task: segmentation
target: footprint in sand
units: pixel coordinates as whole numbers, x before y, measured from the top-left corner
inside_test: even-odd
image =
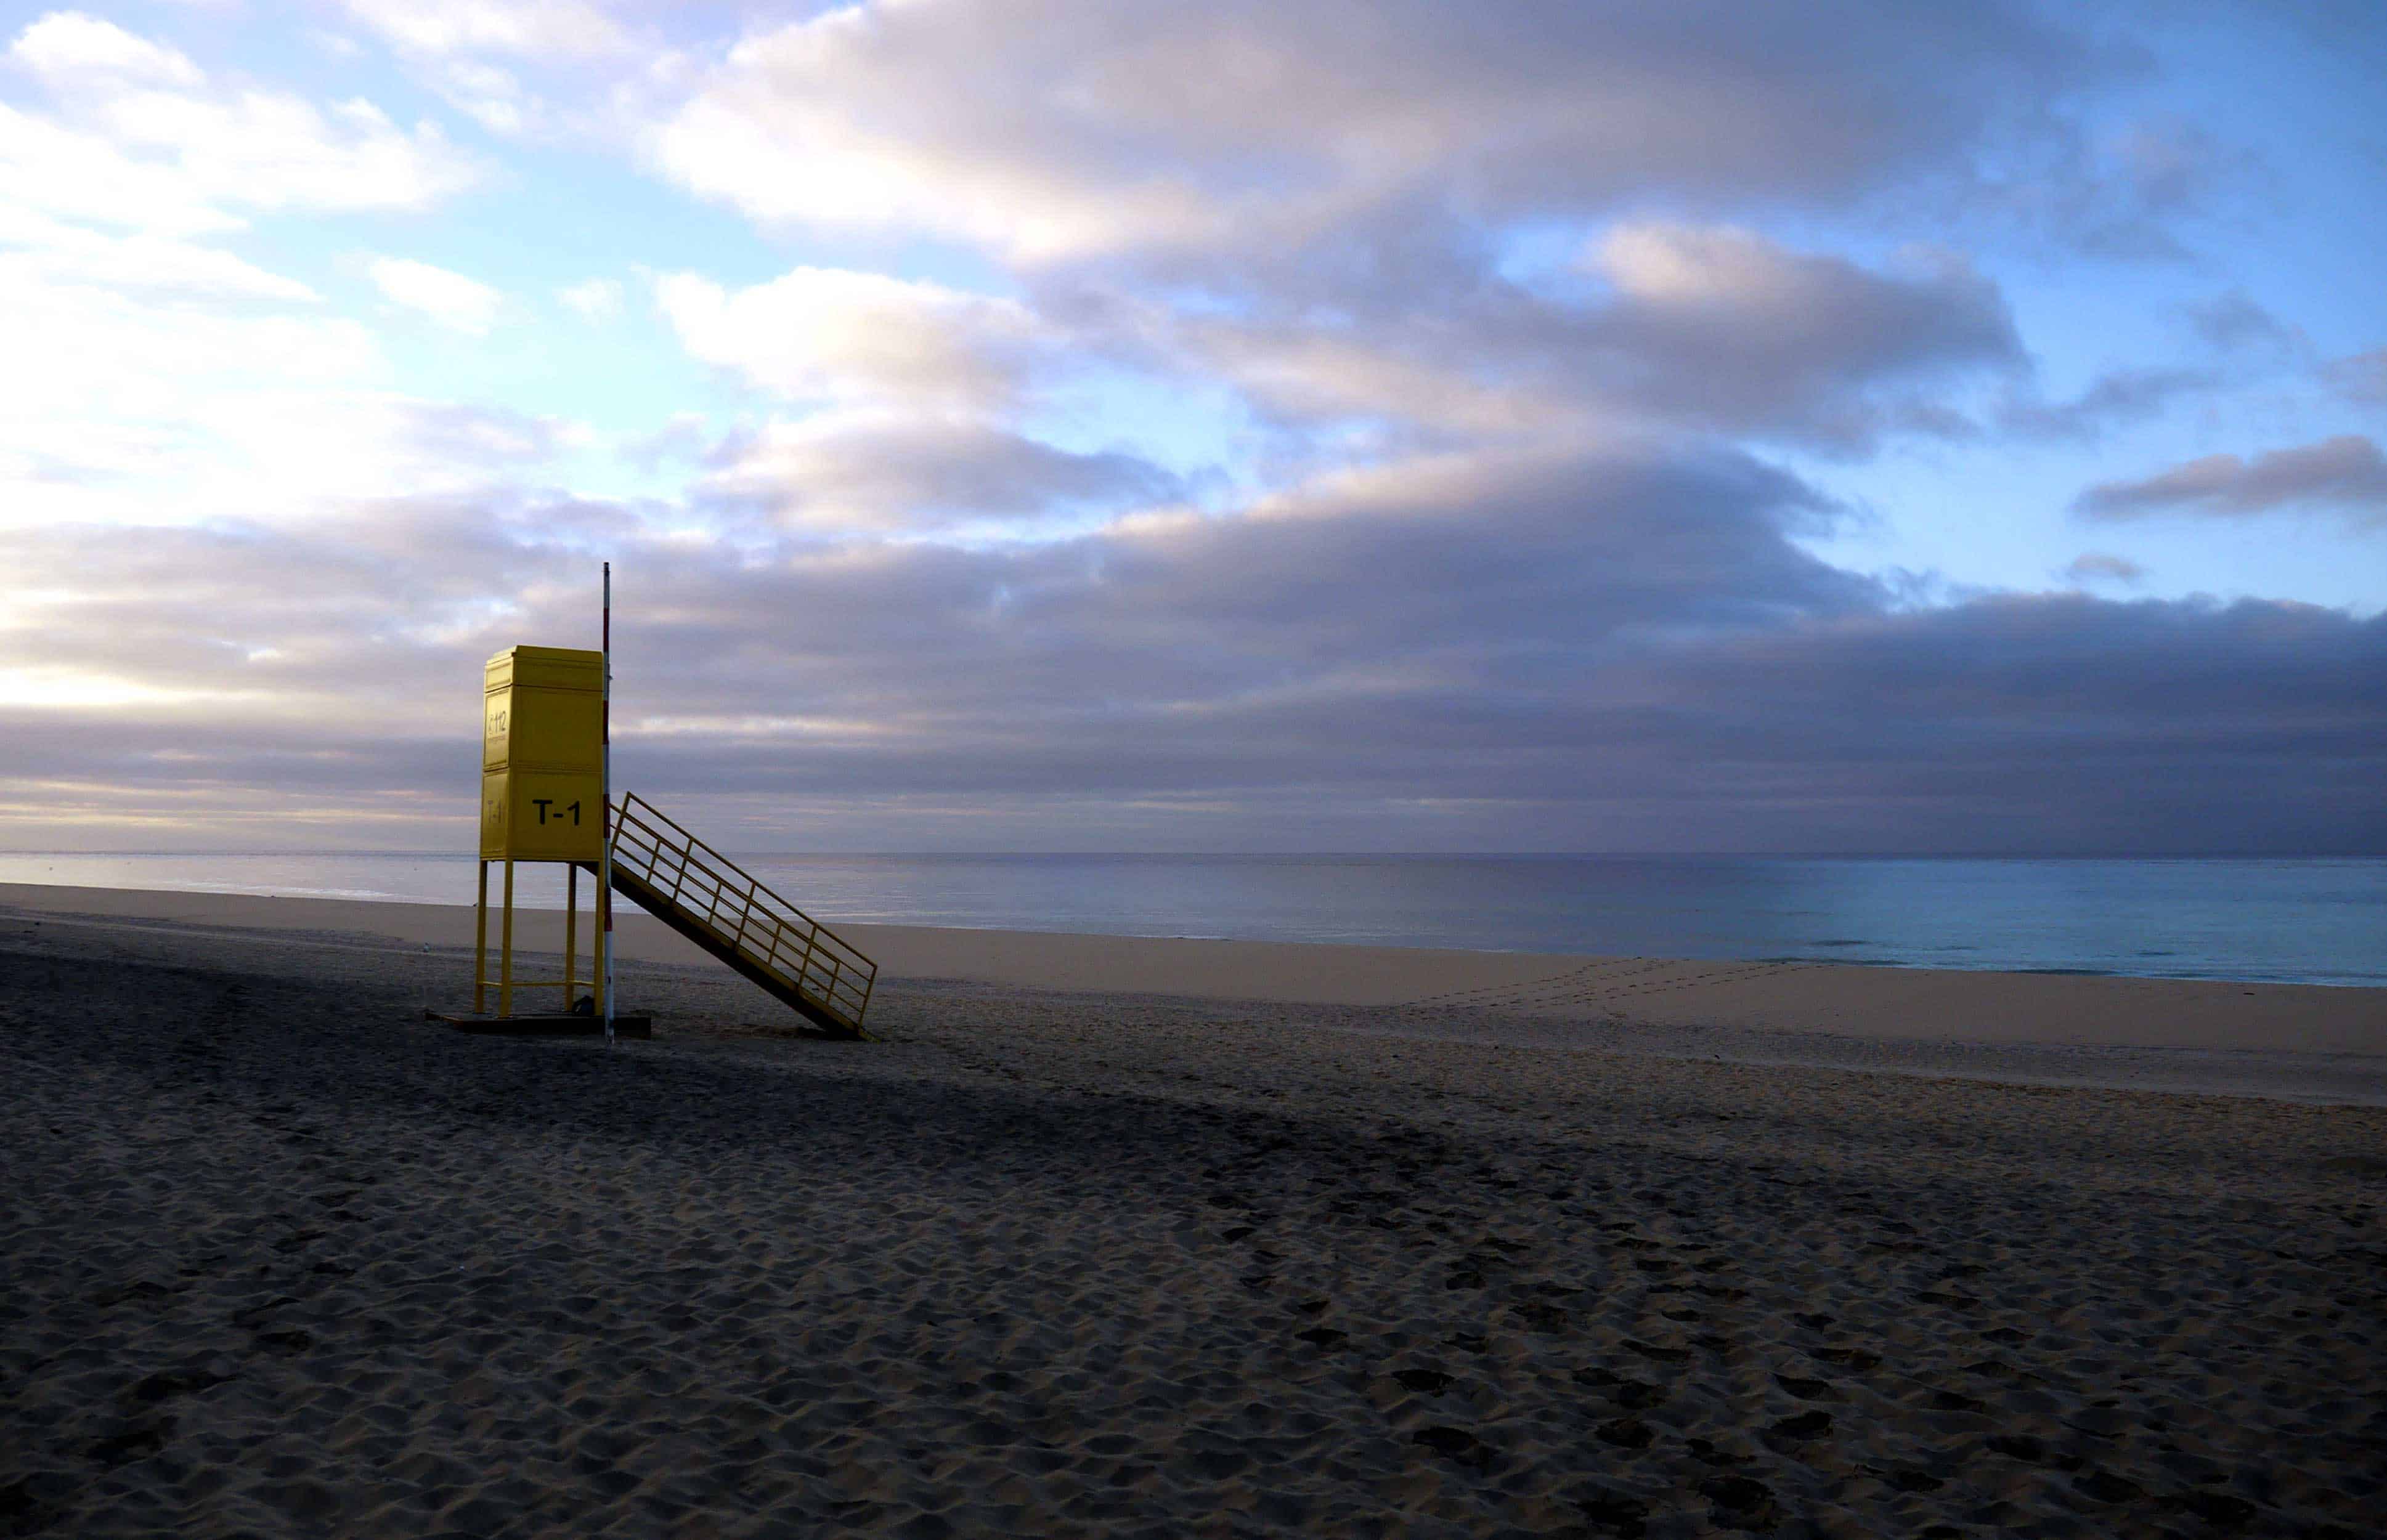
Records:
[[[2040,1463],[2046,1459],[2045,1446],[2039,1438],[2027,1434],[1992,1434],[1986,1441],[1989,1448],[1997,1453],[2026,1463]]]
[[[186,1290],[189,1285],[164,1286],[143,1279],[123,1286],[99,1291],[91,1296],[91,1303],[104,1308],[125,1303],[158,1304]]]
[[[1414,1393],[1437,1395],[1456,1382],[1453,1376],[1436,1370],[1413,1368],[1395,1371],[1391,1376],[1406,1389]]]
[[[1984,1377],[2010,1380],[2017,1380],[2025,1377],[2022,1371],[2013,1366],[1995,1359],[1985,1359],[1963,1366],[1963,1372]]]
[[[1578,1507],[1587,1522],[1605,1529],[1627,1540],[1638,1540],[1645,1532],[1645,1521],[1649,1511],[1647,1504],[1639,1499],[1620,1494],[1599,1493],[1578,1499]]]
[[[234,1325],[246,1328],[258,1326],[268,1314],[287,1306],[299,1303],[296,1296],[278,1295],[255,1306],[245,1307],[234,1312],[230,1319]]]
[[[1488,1459],[1490,1451],[1478,1438],[1464,1430],[1444,1425],[1434,1425],[1420,1430],[1412,1435],[1412,1441],[1438,1454],[1463,1463],[1481,1466]]]
[[[2075,1478],[2074,1484],[2078,1491],[2097,1501],[2113,1504],[2143,1499],[2147,1494],[2137,1483],[2112,1472],[2100,1470],[2093,1470]]]
[[[1637,1450],[1647,1447],[1652,1440],[1652,1433],[1648,1425],[1637,1418],[1623,1417],[1599,1424],[1594,1432],[1602,1441],[1620,1447]]]
[[[2165,1506],[2184,1510],[2217,1528],[2234,1528],[2248,1522],[2256,1513],[2255,1505],[2242,1498],[2221,1493],[2191,1490],[2164,1497],[2161,1501]]]
[[[127,1422],[116,1432],[95,1440],[85,1446],[85,1453],[91,1458],[111,1467],[147,1458],[162,1449],[177,1420],[170,1415]]]
[[[231,1376],[213,1373],[206,1370],[153,1372],[134,1383],[130,1390],[131,1398],[137,1403],[152,1404],[170,1398],[196,1394],[229,1380]]]
[[[1712,1502],[1714,1521],[1724,1527],[1755,1532],[1773,1530],[1783,1517],[1771,1491],[1762,1483],[1748,1476],[1727,1475],[1710,1478],[1700,1483],[1699,1491]]]

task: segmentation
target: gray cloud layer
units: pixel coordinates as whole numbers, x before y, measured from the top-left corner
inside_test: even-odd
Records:
[[[625,534],[623,511],[598,506],[387,505],[309,537],[226,531],[165,534],[113,562],[71,617],[107,654],[215,700],[152,716],[13,717],[11,776],[77,806],[178,806],[202,827],[350,843],[420,840],[426,814],[461,843],[471,804],[470,704],[482,655],[526,636],[563,643],[588,634],[592,537],[628,540],[620,568],[623,777],[730,837],[766,846],[1185,844],[1196,847],[1994,850],[2387,847],[2387,623],[2304,607],[2006,598],[1919,612],[1800,551],[1792,533],[1834,516],[1827,499],[1739,453],[1642,448],[1486,467],[1460,457],[1323,482],[1235,517],[1156,516],[1062,543],[970,550],[929,545],[790,545],[731,569],[709,552]],[[63,533],[20,541],[9,557],[35,577],[89,562],[93,538]],[[277,706],[339,700],[347,715]]]
[[[2387,459],[2368,437],[2348,434],[2296,448],[2267,452],[2248,460],[2229,453],[2204,457],[2139,480],[2102,484],[2085,490],[2076,501],[2076,511],[2093,518],[2115,520],[2180,511],[2227,517],[2251,516],[2293,507],[2330,507],[2343,510],[2359,523],[2375,525],[2387,522]]]
[[[1441,209],[1476,218],[1602,208],[1638,195],[1842,198],[1964,145],[2016,101],[2043,102],[2103,69],[2101,57],[2016,4],[1920,6],[1847,0],[1793,7],[1716,3],[1588,7],[1556,0],[1505,6],[1497,21],[1430,0],[1234,1],[1198,8],[1146,0],[1094,7],[1047,0],[992,6],[932,1],[831,14],[754,36],[654,141],[657,161],[688,185],[762,218],[941,230],[1034,259],[1113,251],[1206,250],[1232,229],[1249,257],[1337,238],[1354,224]],[[854,165],[851,181],[785,175],[782,167]]]

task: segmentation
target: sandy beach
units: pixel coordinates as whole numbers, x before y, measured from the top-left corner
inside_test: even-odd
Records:
[[[10,1041],[0,1228],[0,1534],[895,1535],[2376,1534],[2385,1507],[2387,1017],[2378,991],[852,928],[886,968],[865,1045],[801,1041],[788,1013],[637,916],[624,929],[624,999],[657,1016],[650,1043],[466,1038],[422,1018],[469,995],[471,911],[16,887],[0,891],[0,1022]]]

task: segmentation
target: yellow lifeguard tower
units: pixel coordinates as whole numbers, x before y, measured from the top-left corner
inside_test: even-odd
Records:
[[[651,1030],[648,1017],[621,1016],[611,1007],[612,896],[618,892],[795,1011],[821,1036],[860,1040],[877,971],[871,960],[638,796],[612,797],[608,779],[610,612],[609,570],[605,652],[518,645],[487,660],[483,683],[482,777],[474,1014],[440,1018],[470,1031],[594,1032],[645,1038]],[[524,863],[562,864],[566,867],[566,918],[561,978],[519,978],[514,972],[515,867]],[[578,977],[578,879],[584,871],[595,877],[597,924],[588,978]],[[489,974],[490,867],[501,867],[497,975]],[[561,1011],[518,1015],[516,991],[560,990]]]
[[[563,1015],[573,1015],[576,990],[588,986],[593,1016],[605,1016],[604,925],[601,918],[608,898],[600,887],[595,898],[600,917],[589,978],[576,978],[579,874],[603,862],[607,807],[603,774],[605,719],[603,652],[517,645],[489,659],[485,669],[474,1012],[486,1012],[489,989],[487,956],[490,865],[503,868],[496,1016],[512,1018],[514,990],[559,987]],[[524,862],[565,864],[567,902],[562,978],[516,978],[513,968],[515,865]]]

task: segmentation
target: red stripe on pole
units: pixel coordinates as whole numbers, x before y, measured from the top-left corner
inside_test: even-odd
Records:
[[[600,697],[600,750],[605,755],[606,806],[604,812],[608,863],[610,867],[612,810],[610,802],[610,564],[609,561],[602,565],[603,577],[601,635],[603,686]],[[613,930],[613,909],[608,890],[604,896],[604,927],[609,935]]]
[[[616,977],[612,885],[615,832],[613,818],[610,741],[611,650],[611,574],[609,562],[602,564],[602,639],[600,693],[600,783],[601,829],[600,897],[603,928],[603,985],[605,1041],[609,1049],[615,1043]]]

